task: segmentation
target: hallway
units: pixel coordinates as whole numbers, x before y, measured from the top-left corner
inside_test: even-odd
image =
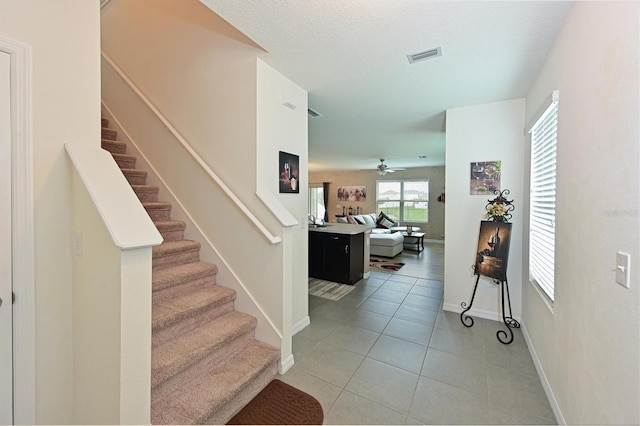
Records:
[[[502,324],[498,322],[474,318],[476,322],[472,329],[462,326],[458,314],[442,311],[443,294],[444,245],[436,243],[426,243],[422,253],[406,250],[393,261],[406,263],[400,270],[392,273],[372,271],[370,278],[356,283],[355,289],[337,302],[309,295],[310,325],[292,338],[296,365],[280,378],[314,396],[322,404],[325,415],[325,424],[555,424],[555,418],[541,385],[521,331],[515,330],[515,340],[510,346],[499,343],[495,334]]]

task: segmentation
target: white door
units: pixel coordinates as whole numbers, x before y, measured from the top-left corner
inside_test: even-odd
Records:
[[[0,298],[2,302],[0,306],[0,424],[13,424],[13,330],[12,281],[12,208],[11,199],[12,177],[11,142],[10,87],[10,55],[0,50]]]

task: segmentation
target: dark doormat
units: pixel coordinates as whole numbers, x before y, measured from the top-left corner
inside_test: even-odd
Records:
[[[231,425],[292,425],[296,424],[305,425],[322,425],[324,416],[322,408],[319,402],[310,395],[277,379],[272,381],[251,401],[227,423]]]

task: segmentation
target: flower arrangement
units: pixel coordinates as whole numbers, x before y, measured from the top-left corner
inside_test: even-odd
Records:
[[[486,211],[483,216],[487,220],[495,222],[507,222],[512,218],[511,212],[516,208],[512,205],[513,200],[507,200],[506,196],[511,192],[507,189],[501,191],[495,189],[494,194],[498,196],[492,200],[488,200],[486,207]]]

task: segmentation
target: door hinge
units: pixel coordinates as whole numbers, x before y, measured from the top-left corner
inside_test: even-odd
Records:
[[[12,292],[12,304],[15,304],[15,294],[16,293]]]

